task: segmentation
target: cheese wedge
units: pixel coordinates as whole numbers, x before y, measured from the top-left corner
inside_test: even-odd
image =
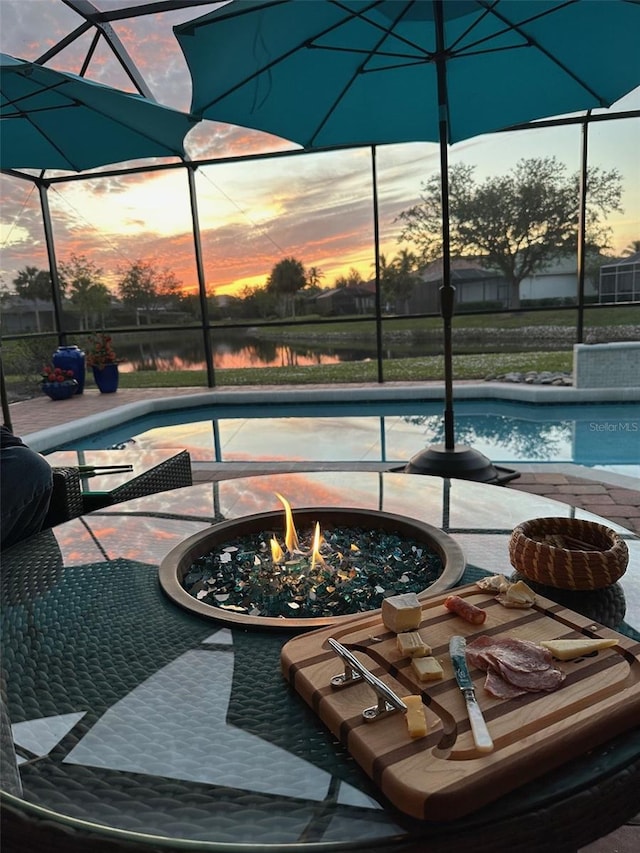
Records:
[[[420,681],[428,681],[439,680],[443,678],[443,670],[437,659],[430,657],[414,657],[411,661],[411,666]]]
[[[406,719],[409,735],[413,738],[423,737],[427,734],[428,728],[424,706],[421,697],[416,695],[412,695],[401,698],[407,707]]]
[[[416,593],[406,593],[384,598],[382,602],[381,612],[384,625],[390,630],[396,633],[411,631],[418,628],[422,619],[422,609]]]
[[[402,632],[397,635],[397,648],[403,656],[416,657],[423,657],[431,654],[431,649],[423,640],[419,632],[413,631],[411,632]]]
[[[536,598],[535,594],[532,589],[521,580],[516,583],[508,584],[507,589],[497,596],[497,600],[504,606],[510,608],[531,608],[535,602]]]
[[[569,660],[592,653],[596,651],[613,647],[619,644],[617,639],[558,639],[549,641],[539,641],[539,644],[550,651],[554,657],[560,660]]]

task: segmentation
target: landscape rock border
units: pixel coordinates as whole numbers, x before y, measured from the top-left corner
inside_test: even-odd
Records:
[[[515,383],[528,384],[562,386],[573,386],[572,374],[564,372],[540,371],[542,372],[530,371],[525,372],[512,372],[496,375],[488,375],[484,381]]]

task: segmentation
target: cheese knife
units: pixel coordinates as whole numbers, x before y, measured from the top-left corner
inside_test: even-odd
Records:
[[[479,752],[492,752],[494,745],[491,736],[488,730],[480,708],[477,702],[473,684],[466,661],[466,641],[464,637],[456,635],[450,638],[449,650],[456,681],[465,699],[475,745]]]

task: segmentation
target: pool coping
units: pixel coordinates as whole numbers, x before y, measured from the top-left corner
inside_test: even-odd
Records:
[[[255,389],[213,390],[178,396],[170,395],[116,405],[107,411],[93,414],[25,435],[23,440],[38,452],[46,452],[60,445],[94,432],[116,427],[130,420],[160,411],[175,410],[196,406],[222,404],[226,406],[254,404],[378,401],[436,400],[444,398],[442,385],[379,385],[348,387],[316,386],[310,387]],[[640,401],[640,387],[620,388],[577,389],[571,386],[548,386],[487,382],[479,384],[461,384],[454,388],[454,408],[456,400],[487,399],[544,404],[563,403],[622,403]]]

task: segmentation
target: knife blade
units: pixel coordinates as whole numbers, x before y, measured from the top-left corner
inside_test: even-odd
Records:
[[[470,721],[472,733],[476,747],[480,752],[490,752],[495,748],[480,708],[476,699],[474,686],[466,663],[466,641],[464,637],[456,635],[450,638],[449,650],[456,681],[464,697]]]

